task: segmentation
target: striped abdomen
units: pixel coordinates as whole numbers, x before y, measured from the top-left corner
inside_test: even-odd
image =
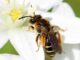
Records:
[[[54,33],[50,33],[46,36],[46,40],[44,48],[46,54],[50,55],[48,56],[53,56],[57,53],[61,53],[62,51],[61,45],[59,45],[59,43],[58,34],[56,33],[52,34]]]
[[[55,52],[53,48],[50,43],[47,43],[45,46],[44,50],[46,51],[44,52],[50,56],[54,56],[55,54]]]

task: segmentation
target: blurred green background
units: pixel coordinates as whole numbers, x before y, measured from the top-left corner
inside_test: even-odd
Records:
[[[72,7],[74,12],[77,17],[80,17],[80,0],[64,0],[64,2],[66,2]],[[9,40],[0,50],[0,54],[9,53],[10,54],[14,54],[18,55],[18,53],[10,42]]]
[[[64,0],[64,2],[67,2],[72,8],[74,12],[77,17],[80,17],[80,0]]]

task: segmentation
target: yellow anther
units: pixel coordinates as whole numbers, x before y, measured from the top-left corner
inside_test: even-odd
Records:
[[[13,8],[9,13],[9,14],[14,22],[20,17],[21,13],[20,9]]]

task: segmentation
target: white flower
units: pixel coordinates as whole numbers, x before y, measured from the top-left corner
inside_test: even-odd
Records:
[[[38,52],[36,52],[37,48],[37,46],[35,42],[36,36],[36,34],[28,32],[29,31],[24,31],[22,28],[23,25],[22,24],[26,21],[22,20],[24,21],[19,21],[18,18],[24,15],[29,15],[35,10],[31,10],[31,6],[30,8],[27,8],[24,3],[25,3],[25,0],[0,0],[0,48],[8,41],[6,40],[10,40],[10,41],[16,50],[19,54],[19,55],[25,59],[22,60],[44,60],[44,54],[43,49],[41,46],[40,49]],[[13,59],[15,60],[17,58]]]
[[[76,60],[80,60],[77,58],[79,58],[80,48],[78,47],[80,43],[80,42],[79,38],[80,39],[79,35],[80,37],[79,30],[80,32],[79,24],[80,26],[80,21],[79,21],[80,19],[76,17],[70,6],[67,4],[62,2],[62,0],[50,0],[52,1],[48,0],[25,0],[25,2],[26,3],[22,3],[24,0],[7,0],[7,3],[5,2],[7,4],[9,4],[9,1],[12,1],[12,3],[10,3],[11,5],[7,7],[7,5],[3,5],[3,7],[1,2],[0,7],[1,7],[0,11],[1,15],[0,16],[1,17],[0,20],[0,30],[1,28],[0,32],[1,44],[0,46],[2,47],[7,40],[10,39],[11,42],[17,51],[20,55],[22,57],[26,60],[44,60],[44,53],[42,47],[39,48],[41,49],[37,52],[35,52],[37,48],[35,41],[36,36],[35,33],[22,30],[18,28],[20,25],[21,24],[17,24],[17,21],[18,17],[23,15],[25,15],[21,13],[23,12],[28,9],[22,9],[26,7],[27,7],[27,4],[30,4],[37,9],[35,13],[37,14],[41,14],[44,18],[47,17],[51,18],[53,19],[49,22],[53,25],[57,25],[64,29],[66,29],[65,32],[62,33],[64,37],[63,45],[63,49],[65,53],[64,53],[60,55],[56,54],[58,55],[53,58],[56,60],[74,60],[72,59]],[[52,7],[54,7],[54,10],[56,11],[52,11],[52,13],[47,12],[48,9]],[[18,8],[17,9],[11,8],[14,7],[14,5]],[[15,10],[16,15],[11,12],[12,11],[14,12]],[[6,11],[8,15],[5,14]],[[31,11],[28,14],[29,16]],[[15,1],[15,5],[13,2]],[[19,8],[21,7],[22,8],[20,9],[18,9]],[[14,16],[18,15],[17,16],[17,17]],[[1,1],[2,1],[4,0],[0,0]],[[19,5],[17,4],[19,3]],[[22,6],[23,4],[24,6]],[[19,7],[17,6],[21,6]],[[35,12],[35,9],[34,10]]]

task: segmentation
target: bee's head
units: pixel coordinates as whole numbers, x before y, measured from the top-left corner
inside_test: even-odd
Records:
[[[30,19],[30,23],[33,24],[42,17],[40,16],[42,15],[35,15]]]
[[[32,24],[33,24],[42,17],[40,16],[42,15],[35,15],[33,16],[23,16],[19,18],[19,20],[24,18],[28,17],[32,18],[28,21]]]

